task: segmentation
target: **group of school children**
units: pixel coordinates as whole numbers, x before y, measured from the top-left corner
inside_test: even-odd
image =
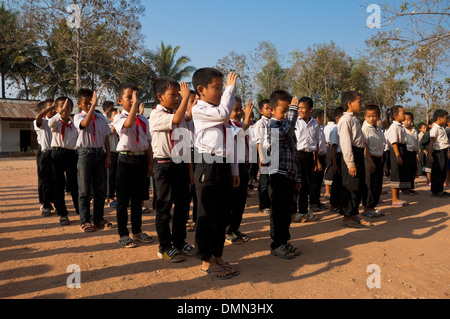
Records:
[[[143,116],[136,85],[125,83],[117,89],[117,102],[123,110],[116,109],[113,102],[104,103],[105,115],[95,110],[97,99],[96,92],[81,88],[76,97],[80,112],[71,117],[74,105],[71,99],[62,97],[40,103],[35,125],[40,146],[37,157],[41,211],[44,216],[50,216],[53,209],[57,211],[62,226],[70,223],[65,202],[65,191],[71,194],[75,211],[79,215],[81,230],[85,232],[117,227],[121,247],[129,248],[136,247],[136,242],[150,243],[154,240],[142,230],[143,201],[148,198],[151,177],[154,190],[155,225],[159,243],[158,257],[168,262],[180,262],[187,256],[193,256],[202,261],[200,271],[216,279],[227,279],[239,274],[239,268],[222,259],[225,242],[232,244],[245,243],[250,237],[239,230],[255,165],[259,170],[258,191],[259,211],[270,216],[270,254],[289,260],[301,254],[300,250],[289,243],[291,222],[313,222],[320,219],[313,213],[327,208],[319,201],[323,181],[325,185],[325,198],[330,199],[330,210],[343,215],[342,225],[349,227],[372,227],[372,223],[358,216],[360,202],[364,205],[363,217],[374,218],[385,215],[377,207],[381,195],[386,158],[389,158],[393,208],[404,206],[408,203],[400,199],[400,194],[413,195],[418,162],[429,170],[432,196],[447,197],[447,193],[443,191],[450,151],[449,140],[444,128],[447,123],[447,111],[437,110],[434,114],[432,127],[428,134],[429,145],[420,149],[417,132],[412,128],[413,117],[400,106],[393,106],[390,115],[393,122],[384,134],[379,124],[381,120],[379,107],[373,103],[366,104],[363,125],[358,117],[362,110],[361,94],[353,91],[343,93],[340,106],[326,113],[328,124],[323,128],[325,112],[314,108],[312,99],[308,97],[297,98],[282,90],[273,91],[269,99],[258,102],[261,118],[252,125],[253,104],[249,100],[243,108],[241,99],[236,96],[237,75],[232,72],[226,77],[215,68],[200,68],[194,74],[192,80],[193,90],[186,84],[165,76],[156,80],[153,89],[159,103],[152,111],[149,119]],[[104,219],[105,198],[109,199],[109,206],[116,208],[117,226]],[[187,231],[195,231],[195,246],[186,241]],[[190,202],[194,203],[193,222],[189,222]],[[132,238],[128,229],[128,207],[130,211]],[[90,211],[91,200],[94,204],[92,217]]]

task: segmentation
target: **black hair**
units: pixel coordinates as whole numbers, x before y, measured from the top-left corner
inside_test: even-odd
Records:
[[[66,100],[66,98],[71,105],[72,105],[72,110],[73,108],[73,101],[69,98],[65,96],[60,96],[62,97],[58,97],[55,101],[55,105],[57,106],[61,101],[63,105],[64,104]]]
[[[334,121],[334,116],[335,118],[334,113],[335,109],[333,108],[329,108],[328,110],[327,108],[326,117],[328,121]]]
[[[442,109],[440,109],[436,110],[433,114],[433,118],[432,116],[433,122],[436,122],[439,117],[441,117],[448,116],[448,112],[446,110]]]
[[[359,92],[355,91],[347,91],[342,94],[341,99],[340,106],[344,108],[344,112],[348,110],[348,103],[354,102],[358,97],[361,97],[361,95]]]
[[[77,95],[77,99],[79,103],[83,98],[92,98],[94,92],[90,89],[86,88],[82,88],[78,90]]]
[[[127,89],[131,89],[133,91],[137,91],[138,89],[137,85],[134,84],[129,82],[124,82],[126,83],[122,83],[117,89],[117,93],[120,99],[123,95],[125,90]]]
[[[381,117],[381,112],[379,107],[378,104],[371,102],[369,103],[367,103],[365,107],[365,111],[367,112],[368,111],[376,111],[379,117],[380,115]]]
[[[342,117],[343,113],[345,112],[343,107],[336,107],[334,110],[334,120],[336,123],[336,119],[339,117]]]
[[[392,122],[395,118],[395,116],[399,114],[399,109],[404,107],[400,105],[396,105],[394,106],[390,109],[390,119]]]
[[[235,99],[235,101],[238,102],[242,103],[242,99],[238,96],[236,94]]]
[[[305,96],[303,97],[302,97],[298,100],[299,104],[302,103],[307,103],[309,108],[312,109],[314,106],[313,100],[309,97]]]
[[[196,92],[195,91],[191,89],[190,92],[190,94],[192,94],[196,95]]]
[[[219,78],[223,79],[224,76],[222,72],[214,68],[210,68],[208,67],[206,68],[201,68],[199,69],[194,72],[192,80],[192,84],[196,93],[198,94],[197,87],[200,86],[206,87],[211,83],[214,78]]]
[[[284,101],[290,103],[291,103],[292,99],[292,97],[287,91],[281,90],[277,90],[273,92],[270,97],[270,105],[274,110],[278,104],[279,101]]]
[[[311,113],[311,117],[315,119],[319,118],[323,113],[324,115],[324,110],[322,109],[315,108],[317,109],[313,109]]]
[[[405,112],[404,115],[407,116],[407,115],[411,117],[411,122],[414,122],[414,116],[412,112]]]
[[[107,109],[114,106],[114,102],[112,101],[104,101],[102,105],[102,108],[105,113]]]
[[[262,109],[265,104],[269,104],[270,106],[270,100],[268,99],[265,99],[261,100],[258,104],[259,110],[263,110]]]
[[[159,77],[153,84],[153,90],[156,97],[159,94],[163,94],[171,87],[180,87],[180,85],[177,81],[170,77]]]
[[[52,104],[54,100],[52,99],[46,99],[46,100],[39,102],[36,106],[36,111],[39,112],[41,111],[48,106]]]
[[[117,112],[118,110],[118,109],[114,107],[110,109],[107,114],[108,118],[111,117],[111,116],[113,112]]]

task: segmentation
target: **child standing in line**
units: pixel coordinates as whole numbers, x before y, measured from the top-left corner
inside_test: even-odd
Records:
[[[108,190],[107,190],[109,201],[109,207],[113,208],[117,208],[116,193],[116,188],[117,166],[119,154],[117,151],[117,145],[119,141],[119,136],[113,124],[115,115],[119,113],[117,108],[114,107],[109,109],[107,116],[110,121],[111,134],[109,136],[110,149],[111,159],[111,166],[108,170]]]
[[[427,178],[426,177],[422,175],[424,174],[424,168],[425,162],[424,157],[426,157],[426,156],[423,151],[424,151],[421,143],[424,136],[427,131],[427,125],[424,123],[420,123],[417,128],[419,133],[418,134],[418,142],[419,146],[418,157],[419,159],[418,170],[417,174],[420,176],[423,176],[423,178]]]
[[[390,180],[392,195],[392,207],[400,207],[408,205],[407,201],[400,200],[399,194],[401,189],[407,189],[411,187],[408,174],[408,165],[404,160],[405,155],[407,150],[406,149],[407,140],[406,133],[401,123],[405,120],[404,109],[401,105],[397,105],[391,108],[391,120],[393,121],[386,135],[387,141],[390,145],[390,153],[391,171]]]
[[[111,131],[105,118],[101,113],[96,111],[97,97],[96,93],[89,89],[81,88],[77,94],[77,104],[82,111],[74,116],[74,123],[78,131],[77,146],[78,159],[77,166],[77,178],[79,190],[80,227],[85,232],[92,232],[96,229],[109,229],[114,227],[113,224],[104,219],[104,206],[106,195],[106,169],[111,166],[110,158],[109,139],[108,137]],[[90,194],[91,186],[93,186],[94,194],[94,202],[93,217],[94,225],[91,224],[90,205]]]
[[[447,161],[447,176],[445,184],[445,187],[450,187],[450,157]],[[447,116],[447,125],[445,129],[448,138],[450,141],[450,117]]]
[[[289,243],[290,235],[289,229],[292,219],[291,217],[293,205],[296,211],[297,202],[294,199],[295,192],[302,188],[301,181],[302,177],[297,148],[298,143],[296,137],[295,130],[299,111],[297,98],[291,96],[288,92],[281,90],[277,90],[271,94],[270,102],[273,112],[269,127],[267,139],[270,146],[271,164],[269,172],[269,192],[271,199],[270,234],[272,241],[270,245],[272,255],[284,259],[292,259],[301,254],[300,250]],[[309,107],[304,105],[304,109]]]
[[[363,190],[365,186],[365,158],[364,154],[365,148],[365,141],[359,120],[355,115],[361,112],[361,95],[354,91],[350,91],[343,94],[341,100],[341,104],[345,111],[338,124],[338,130],[342,155],[341,167],[342,181],[342,203],[341,210],[344,216],[342,225],[348,227],[369,227],[373,224],[364,220],[359,216],[359,206],[361,202]]]
[[[260,169],[260,173],[258,183],[258,189],[259,211],[261,213],[270,214],[270,199],[268,191],[269,174],[268,173],[269,162],[266,155],[262,149],[262,145],[264,140],[267,135],[267,131],[272,114],[273,110],[270,105],[270,99],[263,99],[258,103],[260,114],[261,112],[261,118],[255,123],[254,128],[255,143],[257,147],[258,152]]]
[[[344,113],[344,109],[341,107],[337,107],[334,111],[334,121],[336,125],[332,129],[330,133],[330,142],[331,153],[330,153],[332,165],[331,164],[331,169],[333,176],[330,192],[330,212],[342,214],[341,208],[342,204],[342,199],[340,193],[342,189],[342,178],[340,170],[342,158],[342,152],[340,146],[338,130],[338,126],[337,125]]]
[[[411,185],[410,189],[403,190],[401,194],[410,195],[417,195],[417,193],[414,189],[415,183],[414,183],[417,173],[417,169],[418,157],[417,153],[419,149],[418,134],[413,126],[414,118],[412,112],[404,112],[405,119],[402,123],[406,133],[407,142],[406,147],[407,149],[404,160],[408,163],[408,175]]]
[[[52,141],[52,153],[54,169],[55,191],[55,207],[60,217],[60,225],[70,225],[65,199],[66,179],[67,181],[67,188],[71,194],[74,207],[77,214],[79,214],[77,171],[77,163],[78,157],[76,149],[76,145],[78,134],[77,130],[70,119],[70,115],[73,109],[73,104],[72,100],[66,97],[60,97],[55,100],[56,114],[49,120],[48,124],[52,131],[53,136]]]
[[[446,179],[447,167],[447,160],[450,159],[450,144],[449,139],[444,128],[447,122],[448,112],[442,109],[439,109],[434,112],[433,117],[434,124],[430,131],[430,141],[428,153],[428,161],[432,164],[431,175],[431,191],[433,197],[445,198],[450,195],[444,191],[444,184]]]
[[[367,150],[369,154],[366,154],[367,159],[370,155],[371,161],[370,163],[366,161],[366,187],[363,201],[364,211],[361,215],[371,218],[377,218],[385,215],[375,207],[378,205],[382,189],[383,179],[383,154],[385,145],[384,140],[384,134],[377,126],[377,122],[380,117],[380,110],[378,104],[370,103],[365,106],[365,122],[363,123],[362,130],[367,146]],[[373,165],[374,169],[371,173],[369,166]]]
[[[324,178],[325,190],[324,199],[330,199],[331,193],[331,187],[333,178],[332,159],[331,152],[332,150],[330,142],[330,134],[333,129],[337,126],[334,119],[335,117],[334,112],[336,111],[333,109],[328,109],[326,114],[327,118],[327,124],[324,128],[324,132],[327,150],[326,157],[326,165],[324,174],[325,174]]]

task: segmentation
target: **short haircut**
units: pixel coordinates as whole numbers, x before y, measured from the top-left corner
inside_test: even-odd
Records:
[[[404,115],[406,116],[410,116],[411,118],[411,122],[414,122],[414,118],[413,113],[409,112],[405,112]]]
[[[112,117],[111,116],[113,112],[117,112],[118,110],[118,109],[113,107],[113,108],[110,109],[107,114],[108,117]]]
[[[238,96],[236,94],[235,99],[235,101],[238,102],[242,103],[242,99]]]
[[[299,104],[302,103],[307,103],[309,108],[310,108],[310,109],[314,107],[314,105],[313,100],[309,97],[305,96],[303,97],[302,97],[298,100]]]
[[[52,99],[46,99],[46,100],[39,102],[36,107],[36,111],[39,112],[41,111],[48,106],[52,104],[54,100]]]
[[[77,95],[77,99],[79,103],[83,98],[92,98],[94,92],[90,89],[86,88],[82,88],[78,90]]]
[[[131,89],[133,91],[137,91],[138,89],[137,85],[134,84],[129,82],[125,82],[120,85],[119,86],[117,89],[117,93],[120,99],[123,95],[125,90],[127,89]]]
[[[335,122],[337,118],[342,117],[343,113],[345,112],[343,107],[336,107],[334,111],[334,120]]]
[[[192,84],[196,93],[198,94],[197,88],[198,86],[202,86],[206,88],[212,81],[215,78],[219,78],[223,79],[224,76],[222,72],[214,68],[208,68],[201,68],[199,69],[194,72],[192,80]]]
[[[358,97],[361,97],[361,95],[359,92],[355,91],[346,91],[348,92],[344,92],[341,97],[341,101],[340,106],[344,108],[344,112],[348,110],[348,103],[354,102]]]
[[[196,95],[196,92],[195,91],[191,89],[190,92],[190,94],[192,94]]]
[[[71,105],[73,110],[73,101],[69,98],[65,96],[60,96],[62,97],[58,97],[55,101],[55,105],[57,106],[60,102],[63,104],[65,103],[66,99],[68,99],[68,101]]]
[[[440,109],[436,110],[433,114],[433,118],[432,116],[433,122],[436,122],[439,117],[441,117],[448,116],[448,112],[446,110],[442,109]]]
[[[277,90],[273,92],[270,97],[270,105],[274,110],[280,101],[284,101],[290,103],[291,103],[292,99],[292,97],[287,91],[281,90]]]
[[[365,111],[367,112],[368,111],[376,111],[379,117],[380,115],[381,117],[381,112],[379,107],[378,104],[371,102],[369,103],[367,103],[365,107]]]
[[[156,97],[159,94],[163,94],[171,87],[180,87],[180,85],[177,81],[170,77],[159,77],[153,84],[153,90]]]
[[[102,108],[105,113],[107,109],[114,106],[114,102],[112,101],[104,101],[102,105]]]
[[[423,126],[427,127],[427,124],[422,122],[417,125],[418,129],[422,128]]]
[[[323,113],[324,115],[324,110],[322,109],[315,108],[317,109],[313,109],[311,113],[311,117],[315,119],[319,118]]]
[[[329,108],[328,110],[327,108],[326,117],[328,121],[334,121],[334,113],[335,109],[333,108]]]
[[[391,120],[394,120],[396,115],[400,114],[399,113],[399,110],[404,107],[400,105],[397,105],[393,106],[390,110],[390,114]]]
[[[258,104],[259,110],[261,110],[264,106],[265,104],[269,104],[270,106],[270,100],[268,99],[265,99],[261,100]]]

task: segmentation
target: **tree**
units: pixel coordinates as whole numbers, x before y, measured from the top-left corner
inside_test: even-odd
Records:
[[[6,82],[8,78],[13,78],[13,69],[14,59],[13,57],[14,53],[18,48],[17,23],[17,12],[7,8],[3,1],[0,8],[0,32],[1,36],[0,41],[0,66],[1,82],[2,98],[5,99],[6,97]]]

